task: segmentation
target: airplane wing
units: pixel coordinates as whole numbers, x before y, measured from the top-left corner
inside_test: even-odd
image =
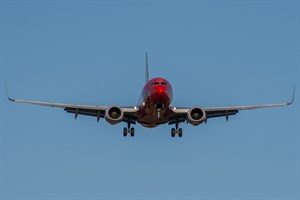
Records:
[[[248,106],[238,106],[220,107],[204,107],[203,109],[206,113],[207,114],[207,118],[212,118],[217,117],[226,116],[227,120],[229,115],[233,115],[237,114],[240,110],[249,110],[263,108],[278,107],[283,106],[287,106],[293,103],[292,101],[287,103],[273,104],[256,105]]]
[[[97,117],[98,122],[100,118],[104,118],[106,109],[110,107],[108,106],[88,105],[70,104],[56,103],[44,102],[25,100],[15,99],[8,97],[9,101],[15,102],[31,104],[45,106],[63,108],[66,112],[75,114],[75,120],[79,114],[82,115],[92,116]],[[121,107],[121,108],[124,112],[124,116],[123,121],[126,122],[130,122],[131,124],[135,124],[136,122],[136,116],[138,109],[139,108],[133,107]]]
[[[205,111],[207,119],[210,118],[221,117],[225,116],[227,120],[229,116],[237,114],[240,110],[248,110],[264,108],[277,107],[286,106],[290,105],[294,102],[295,90],[295,86],[294,88],[292,100],[286,103],[272,104],[253,105],[247,106],[237,106],[217,107],[199,107]],[[191,108],[178,108],[174,107],[170,109],[172,110],[174,114],[169,121],[169,124],[173,124],[177,122],[175,121],[181,122],[185,121],[186,117],[187,114],[190,109]]]

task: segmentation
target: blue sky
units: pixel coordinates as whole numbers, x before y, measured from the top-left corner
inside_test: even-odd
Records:
[[[271,199],[294,200],[299,199],[299,69],[299,2],[295,1],[104,1],[13,1],[1,1],[1,167],[0,198],[4,200],[43,199],[51,200],[82,199],[241,199]],[[173,106],[216,106],[245,105],[286,102],[291,98],[293,85],[297,86],[295,103],[289,107],[244,111],[230,118],[228,124],[224,118],[209,120],[207,124],[196,127],[182,123],[184,131],[183,138],[170,138],[170,126],[166,125],[153,129],[147,129],[137,125],[135,138],[122,137],[123,123],[111,126],[103,120],[97,123],[95,118],[80,116],[74,121],[74,116],[59,109],[12,103],[7,101],[4,90],[4,81],[8,87],[10,95],[16,98],[65,103],[129,106],[136,104],[144,83],[144,54],[147,50],[149,54],[150,77],[161,76],[167,78],[174,87]]]

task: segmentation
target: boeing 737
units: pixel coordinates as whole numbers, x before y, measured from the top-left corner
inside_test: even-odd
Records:
[[[182,128],[179,128],[179,124],[185,122],[197,126],[211,118],[221,117],[225,117],[228,122],[229,116],[235,115],[241,110],[248,110],[261,108],[285,106],[291,105],[293,103],[295,94],[295,87],[294,90],[292,100],[286,103],[243,106],[215,107],[204,107],[200,106],[192,107],[175,107],[171,105],[173,94],[172,85],[164,78],[160,78],[160,77],[149,80],[148,63],[148,57],[146,52],[146,84],[144,85],[138,105],[129,107],[115,106],[84,105],[72,104],[55,103],[34,101],[15,99],[8,97],[10,101],[15,102],[54,107],[63,108],[66,112],[75,114],[75,120],[78,115],[84,115],[96,117],[98,123],[101,117],[103,118],[109,123],[113,125],[122,122],[128,123],[127,125],[123,130],[123,135],[126,136],[129,134],[133,137],[135,133],[135,129],[131,125],[138,123],[145,127],[150,128],[156,127],[162,124],[176,125],[171,130],[171,136],[175,137],[176,133],[181,138],[183,133]]]

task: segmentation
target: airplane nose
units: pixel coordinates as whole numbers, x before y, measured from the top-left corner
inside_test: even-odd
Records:
[[[155,87],[156,92],[160,94],[165,93],[166,89],[166,87],[162,85],[159,85]]]

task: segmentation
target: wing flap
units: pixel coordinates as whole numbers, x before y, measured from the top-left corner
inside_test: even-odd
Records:
[[[105,110],[99,110],[85,109],[81,109],[70,107],[68,107],[64,109],[66,112],[71,113],[77,114],[90,116],[99,117],[103,118],[105,114]]]
[[[206,112],[207,119],[208,118],[213,118],[226,116],[227,117],[233,115],[235,115],[240,111],[236,110],[231,110],[227,111],[216,111]]]

